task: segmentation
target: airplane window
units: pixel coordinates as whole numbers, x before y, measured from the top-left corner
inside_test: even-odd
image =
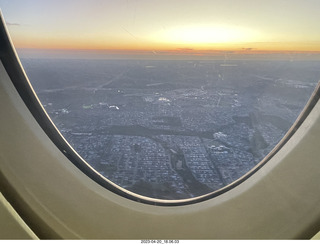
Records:
[[[183,5],[178,1],[83,1],[75,6],[73,1],[66,0],[62,10],[56,0],[42,2],[33,0],[33,4],[20,3],[14,6],[15,1],[3,2],[2,8],[10,32],[25,70],[43,106],[61,133],[83,159],[87,162],[100,174],[117,185],[136,194],[157,199],[171,200],[188,199],[211,193],[230,185],[258,166],[278,144],[294,123],[309,99],[320,78],[320,35],[318,30],[320,2],[311,0],[296,2],[287,6],[287,1],[268,1],[261,3],[250,1],[184,1]]]

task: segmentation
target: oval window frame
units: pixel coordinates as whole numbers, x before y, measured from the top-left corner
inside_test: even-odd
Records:
[[[301,148],[308,149],[301,154],[311,152],[320,158],[316,145],[316,135],[320,135],[319,85],[296,122],[274,150],[250,172],[230,185],[217,191],[197,198],[170,201],[146,198],[120,188],[104,179],[82,160],[63,138],[49,118],[34,92],[20,63],[1,17],[0,42],[2,99],[6,105],[2,115],[7,115],[1,122],[3,133],[12,137],[1,140],[6,149],[5,139],[17,147],[1,152],[1,190],[23,218],[40,237],[49,238],[118,238],[145,239],[142,229],[146,230],[148,238],[186,239],[209,238],[216,239],[269,237],[274,238],[278,236],[288,238],[310,237],[319,230],[320,210],[315,210],[313,217],[305,211],[280,210],[267,207],[256,209],[251,207],[263,199],[266,191],[277,199],[284,198],[282,205],[288,204],[294,195],[315,189],[316,182],[320,183],[319,177],[315,178],[320,169],[316,159],[306,158],[309,174],[300,176],[298,180],[305,183],[293,194],[287,187],[295,183],[290,180],[290,172],[305,171],[300,162],[301,157],[294,157]],[[112,230],[106,233],[102,231],[84,230],[76,224],[82,221],[87,228],[93,223],[90,214],[96,215],[100,211],[104,217],[113,216],[112,222],[97,215],[99,222]],[[268,213],[276,219],[264,222],[265,228],[256,224],[260,222],[253,212]],[[76,204],[76,200],[83,199],[82,195],[89,195],[98,201],[89,200],[74,209],[72,217],[64,208],[69,209]],[[119,220],[125,221],[130,214],[135,216],[126,225],[133,229],[124,233]],[[28,139],[32,150],[19,140],[21,135],[15,135],[14,129],[18,127],[23,136]],[[222,221],[207,220],[207,216],[221,216],[231,211],[229,217]],[[308,195],[311,200],[307,209],[314,209],[319,200],[317,196]],[[306,225],[294,224],[289,217],[291,213],[296,218],[303,219]],[[174,232],[167,223],[183,224]],[[92,204],[85,217],[81,217],[80,210],[87,209],[88,205]],[[184,226],[195,227],[190,233],[184,233]],[[45,177],[44,172],[51,173],[55,176],[61,175],[61,178]],[[277,224],[271,225],[277,221],[288,224],[283,229]],[[158,228],[155,233],[150,227],[154,221]],[[298,199],[299,206],[304,206],[306,199]],[[239,230],[232,228],[247,222]],[[249,217],[247,221],[241,220],[240,215]],[[139,219],[145,220],[144,224],[136,224]],[[284,178],[287,184],[278,184]],[[60,186],[69,183],[65,190]],[[45,157],[51,158],[45,163]]]

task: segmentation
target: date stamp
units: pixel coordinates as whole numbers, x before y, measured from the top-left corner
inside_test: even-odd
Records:
[[[145,240],[141,240],[141,242],[139,243],[144,244],[178,244],[179,242],[179,240],[157,240],[147,239]]]

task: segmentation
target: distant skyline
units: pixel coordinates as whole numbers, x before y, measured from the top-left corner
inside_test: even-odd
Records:
[[[0,6],[15,46],[19,48],[44,49],[99,50],[127,50],[136,51],[143,50],[155,53],[168,52],[179,54],[183,53],[201,55],[221,50],[235,50],[249,53],[275,51],[313,51],[320,52],[320,13],[320,0],[271,0],[267,1],[253,0],[234,1],[230,0],[199,0],[195,1],[183,0],[119,0],[115,1],[107,0],[50,0],[46,1],[38,0],[0,0]]]

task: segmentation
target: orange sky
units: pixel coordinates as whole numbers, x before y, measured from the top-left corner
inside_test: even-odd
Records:
[[[14,43],[17,48],[49,49],[70,50],[106,50],[149,51],[161,54],[160,53],[165,51],[177,54],[181,53],[190,54],[200,54],[213,53],[217,51],[235,51],[241,53],[254,53],[285,52],[320,52],[320,43],[314,42],[305,43],[297,42],[264,42],[230,43],[218,43],[207,45],[199,45],[195,44],[191,45],[181,43],[181,44],[152,43],[146,44],[134,44],[126,43],[120,44],[120,42],[106,44],[93,41],[73,41],[67,40],[63,41],[59,40],[23,40],[15,39]]]
[[[107,0],[50,0],[46,1],[36,0],[12,0],[8,1],[0,0],[0,5],[14,43],[17,48],[57,49],[122,50],[148,50],[153,52],[170,51],[176,53],[203,54],[205,49],[209,53],[221,50],[229,50],[248,53],[278,51],[306,51],[320,52],[320,15],[318,11],[320,7],[320,0],[272,0],[266,1],[240,0],[200,0],[196,1],[186,0],[165,0],[161,1],[147,0],[119,0],[115,1]]]

